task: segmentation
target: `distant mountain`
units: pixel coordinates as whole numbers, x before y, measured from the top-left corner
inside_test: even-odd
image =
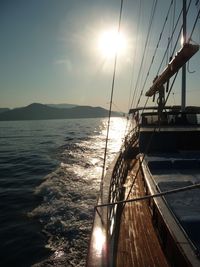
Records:
[[[72,104],[68,104],[62,103],[64,104],[46,104],[44,105],[56,108],[72,108],[77,106],[79,105]]]
[[[11,110],[9,108],[0,108],[0,115],[1,113]]]
[[[78,118],[88,118],[103,117],[107,117],[108,115],[108,110],[105,109],[100,107],[82,106],[78,106],[71,108],[58,108],[50,107],[46,105],[38,103],[34,103],[25,107],[9,110],[0,114],[0,121],[15,120],[34,120],[53,119],[57,119]],[[119,116],[121,115],[117,112],[112,112],[112,116]]]

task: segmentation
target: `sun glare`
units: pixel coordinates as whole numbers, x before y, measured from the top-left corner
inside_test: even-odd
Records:
[[[102,252],[103,248],[105,244],[106,239],[105,234],[100,227],[97,227],[94,232],[94,239],[95,237],[94,243],[94,247],[96,251],[98,257],[99,256],[100,256]]]
[[[118,33],[118,31],[111,29],[112,30],[108,30],[101,32],[101,34],[99,36],[98,43],[98,47],[103,57],[108,58],[112,58],[117,54],[115,53],[122,54],[124,51],[125,53],[126,47],[127,45],[125,36],[121,33]]]

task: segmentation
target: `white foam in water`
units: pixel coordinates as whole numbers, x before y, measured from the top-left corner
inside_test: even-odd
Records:
[[[93,217],[93,210],[99,191],[99,186],[101,175],[102,163],[105,141],[105,129],[101,132],[95,133],[88,138],[80,139],[74,142],[71,140],[65,145],[58,149],[57,155],[60,160],[60,166],[53,172],[48,175],[43,183],[37,188],[35,193],[43,196],[43,202],[28,215],[39,219],[43,227],[43,233],[48,237],[48,242],[46,246],[52,250],[52,254],[49,258],[33,266],[75,266],[80,267],[85,266],[88,245]],[[112,141],[109,145],[109,155],[107,164],[112,160],[114,156],[113,152],[119,150],[120,144],[120,132],[123,136],[125,123],[126,120],[114,118],[111,124],[111,133]]]

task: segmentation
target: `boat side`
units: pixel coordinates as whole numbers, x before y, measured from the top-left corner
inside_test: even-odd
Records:
[[[149,199],[149,204],[155,228],[157,232],[164,251],[170,262],[174,262],[174,266],[200,266],[200,260],[199,256],[200,246],[200,237],[198,233],[198,228],[200,224],[200,210],[199,206],[200,200],[200,191],[199,187],[200,181],[200,147],[199,142],[200,134],[200,130],[197,118],[199,111],[196,109],[190,109],[183,113],[176,111],[165,113],[160,122],[157,120],[158,114],[150,112],[143,114],[143,120],[140,126],[140,136],[139,140],[140,152],[144,153],[141,157],[141,164],[143,173],[145,190],[147,195],[153,196],[164,192],[165,196]],[[174,195],[167,195],[168,191],[178,190]],[[177,192],[183,188],[187,188],[185,192]]]
[[[168,204],[165,197],[158,197],[160,198],[150,199],[149,202],[149,206],[152,214],[152,218],[164,251],[170,261],[176,266],[200,266],[200,261],[198,253],[194,246],[192,244],[183,228],[181,223],[172,211]],[[144,160],[142,164],[142,168],[144,176],[144,182],[146,194],[154,195],[160,192],[158,179],[161,175],[158,175],[157,183],[149,168],[146,160]],[[162,168],[162,172],[162,176],[165,176],[165,182],[163,183],[170,183],[170,177],[174,182],[177,178],[179,179],[178,184],[179,187],[184,186],[188,184],[188,180],[183,181],[184,175],[179,174],[179,175],[172,174],[164,175],[164,168]],[[184,208],[185,205],[182,193],[179,193],[175,195],[174,202],[181,202]],[[187,209],[185,213],[187,217]],[[159,166],[160,162],[157,162]],[[172,199],[171,195],[169,198]],[[164,167],[164,160],[163,165]]]
[[[137,131],[135,128],[126,139],[124,144],[112,163],[109,167],[103,180],[98,202],[94,210],[94,218],[88,251],[86,266],[89,267],[114,266],[115,259],[114,256],[116,249],[118,240],[119,226],[121,214],[121,205],[113,205],[112,203],[119,201],[124,199],[124,189],[123,185],[127,177],[128,169],[129,169],[130,155],[135,155],[139,152],[135,147],[138,141]]]
[[[97,204],[97,205],[94,210],[94,217],[90,240],[88,251],[86,266],[89,267],[104,267],[109,266],[109,254],[108,237],[107,233],[108,229],[108,221],[107,217],[108,211],[108,207],[106,206],[101,206],[103,207],[99,206],[104,203],[108,203],[109,199],[110,187],[111,180],[113,171],[120,155],[120,153],[118,153],[107,171],[102,187],[102,192],[101,190]]]

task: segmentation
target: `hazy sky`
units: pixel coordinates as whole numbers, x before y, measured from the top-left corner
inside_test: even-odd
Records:
[[[113,58],[106,58],[99,48],[99,37],[101,33],[117,26],[118,22],[120,4],[120,0],[0,0],[0,103],[0,107],[14,107],[25,106],[33,102],[48,103],[69,103],[83,105],[102,106],[108,108],[109,106],[113,67]],[[124,51],[119,56],[116,77],[116,87],[114,93],[114,109],[127,111],[132,75],[134,71],[133,84],[135,82],[140,64],[139,59],[143,51],[153,0],[124,0],[124,7],[122,21],[122,29],[126,43]],[[188,82],[192,80],[192,85],[189,89],[189,104],[200,104],[200,87],[200,54],[190,62],[190,70],[196,72],[189,75]],[[170,1],[159,0],[152,28],[150,51],[154,51],[154,45],[158,39],[158,35],[163,24]],[[179,91],[178,84],[170,101],[178,105]],[[200,44],[200,23],[198,22],[193,40]],[[189,15],[192,22],[196,16],[197,8],[193,0],[192,11]],[[157,70],[153,69],[146,87],[151,84]],[[139,1],[142,8],[139,27],[137,27],[139,11]],[[163,40],[160,52],[164,51],[165,40]],[[165,32],[167,39],[171,22]],[[177,11],[180,6],[181,0],[177,0]],[[149,62],[145,61],[145,67],[148,68]],[[133,72],[133,58],[135,59],[134,68]],[[151,58],[150,53],[146,60]]]

